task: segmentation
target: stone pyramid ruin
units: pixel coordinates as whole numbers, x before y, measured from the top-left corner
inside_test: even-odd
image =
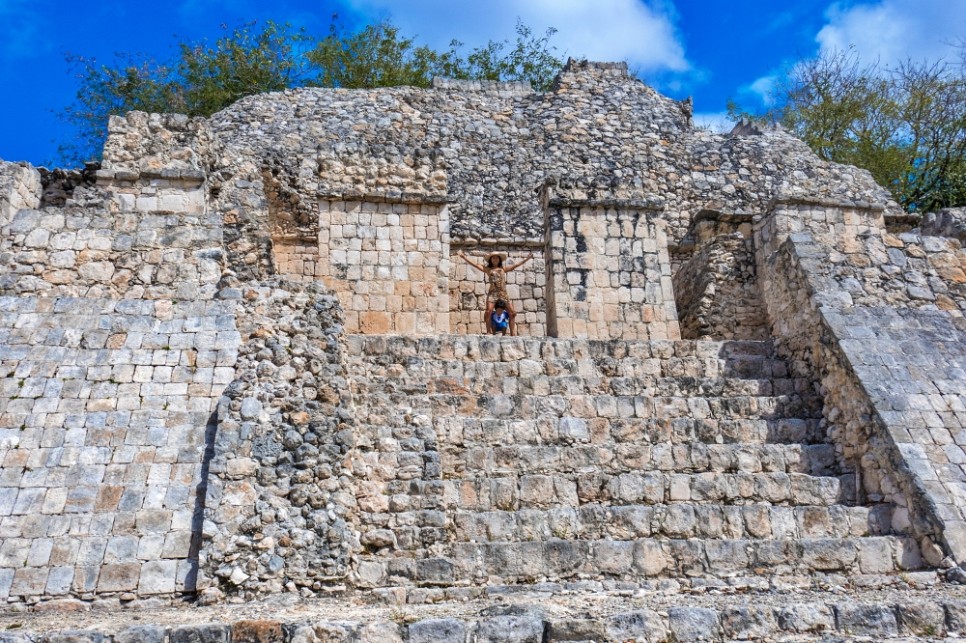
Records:
[[[431,89],[303,89],[248,97],[208,119],[134,112],[112,119],[100,169],[86,177],[0,162],[0,599],[0,641],[224,642],[838,640],[833,637],[938,638],[966,631],[966,388],[966,255],[961,246],[962,210],[910,218],[864,170],[822,161],[783,130],[743,124],[725,136],[694,127],[690,103],[670,100],[629,75],[624,64],[570,62],[547,94],[520,84],[437,80]],[[507,275],[519,337],[485,335],[486,282],[458,253],[481,259],[495,251],[525,265]]]

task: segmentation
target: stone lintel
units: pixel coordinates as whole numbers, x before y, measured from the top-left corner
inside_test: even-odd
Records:
[[[457,201],[453,197],[446,195],[433,195],[421,193],[405,192],[365,192],[353,190],[347,190],[338,192],[321,191],[317,193],[318,200],[357,202],[401,204],[415,204],[446,205]]]
[[[109,168],[97,170],[96,175],[98,185],[108,185],[116,183],[132,183],[141,180],[161,179],[171,181],[178,181],[184,183],[186,187],[195,187],[203,183],[206,177],[205,173],[201,169],[183,168],[142,169],[134,168]]]
[[[507,238],[501,239],[488,237],[479,239],[468,237],[451,237],[451,247],[456,247],[473,248],[478,247],[482,248],[495,247],[544,248],[546,245],[546,239],[542,237],[533,237],[529,238],[517,237]]]
[[[827,199],[819,197],[778,197],[770,201],[766,204],[765,211],[769,212],[781,206],[801,206],[831,208],[862,210],[867,210],[873,212],[883,212],[886,208],[884,205],[876,203],[870,203],[866,201],[853,201],[841,199]]]
[[[657,212],[663,211],[665,207],[663,200],[656,197],[652,198],[636,199],[606,198],[597,199],[591,198],[570,198],[559,196],[549,198],[548,205],[555,208],[608,208],[626,210],[637,210]]]
[[[727,212],[712,208],[703,208],[697,212],[692,221],[692,226],[703,221],[718,221],[732,223],[746,223],[753,222],[756,217],[761,216],[761,213],[743,212]]]

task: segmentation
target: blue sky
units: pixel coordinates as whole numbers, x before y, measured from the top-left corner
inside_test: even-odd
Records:
[[[289,21],[322,34],[336,12],[351,26],[388,18],[422,43],[444,47],[453,37],[471,46],[512,36],[518,18],[539,32],[551,26],[559,30],[553,41],[561,53],[598,60],[626,60],[645,80],[676,99],[693,95],[697,120],[723,128],[722,115],[729,97],[751,107],[759,107],[782,69],[820,52],[852,47],[865,59],[887,65],[906,58],[955,58],[954,44],[966,38],[966,0],[496,0],[463,2],[455,0],[178,0],[166,3],[100,1],[84,4],[47,0],[0,0],[0,158],[45,164],[57,161],[57,144],[71,138],[72,132],[56,115],[73,100],[77,87],[63,56],[67,53],[91,56],[107,63],[115,52],[139,52],[162,60],[171,54],[176,39],[218,38],[223,23],[232,26],[251,20]]]

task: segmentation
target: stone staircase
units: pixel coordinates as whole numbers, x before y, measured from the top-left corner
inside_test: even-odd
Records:
[[[719,582],[807,587],[840,574],[836,582],[874,583],[922,565],[915,540],[891,533],[891,505],[857,505],[853,473],[838,469],[833,446],[825,442],[820,403],[811,382],[792,377],[768,342],[611,341],[453,336],[425,338],[356,335],[348,338],[365,481],[360,485],[358,525],[363,549],[355,569],[356,582],[363,587],[499,586],[589,580],[634,584],[670,578],[694,586]]]

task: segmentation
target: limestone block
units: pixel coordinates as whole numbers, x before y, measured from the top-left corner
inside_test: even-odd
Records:
[[[717,640],[721,635],[721,627],[717,613],[714,609],[682,607],[675,607],[668,610],[668,625],[670,633],[676,640],[687,641],[696,641]]]
[[[408,625],[408,640],[412,643],[440,643],[452,641],[456,643],[465,641],[468,633],[468,628],[464,621],[451,618],[442,618],[438,619],[425,619]]]
[[[844,634],[855,636],[878,636],[887,638],[898,636],[898,626],[895,614],[887,605],[867,605],[852,603],[844,603],[835,606],[837,628]]]
[[[173,628],[168,633],[170,643],[228,643],[230,635],[230,626],[222,624],[206,624]]]

